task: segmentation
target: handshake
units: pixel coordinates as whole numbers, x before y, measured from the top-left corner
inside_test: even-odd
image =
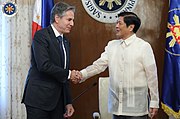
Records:
[[[73,70],[71,71],[70,80],[75,84],[79,83],[82,79],[83,77],[81,72],[77,70]]]

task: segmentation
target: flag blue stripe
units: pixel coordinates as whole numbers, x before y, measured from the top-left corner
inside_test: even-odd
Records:
[[[42,0],[42,19],[41,24],[42,28],[44,28],[50,25],[50,17],[51,9],[53,8],[54,4],[54,0]]]

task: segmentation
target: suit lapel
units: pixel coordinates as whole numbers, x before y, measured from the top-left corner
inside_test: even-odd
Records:
[[[60,58],[59,62],[60,61],[61,66],[63,66],[61,57],[60,52],[58,39],[56,37],[51,26],[50,26],[46,29],[48,29],[48,34],[49,32],[50,39],[53,43],[56,50],[55,50],[57,53],[59,58]],[[69,48],[70,50],[69,46],[69,42],[64,36],[63,40],[64,38],[64,44],[66,51],[67,59],[66,57],[67,61],[66,60],[67,64],[66,68],[69,69],[70,61],[69,62],[70,57],[70,53]]]
[[[48,26],[47,30],[48,28],[48,32],[50,37],[50,41],[51,41],[53,45],[55,50],[53,51],[55,51],[57,55],[56,58],[59,58],[57,59],[61,67],[62,65],[63,67],[62,62],[62,58],[60,54],[59,44],[58,40],[55,35],[51,26]]]
[[[56,48],[59,53],[59,43],[50,25],[48,28],[49,36],[50,34],[50,39],[53,43],[55,47],[55,50]]]

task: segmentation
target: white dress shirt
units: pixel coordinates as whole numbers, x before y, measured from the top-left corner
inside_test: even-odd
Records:
[[[136,116],[140,116],[148,114],[148,106],[155,108],[159,108],[159,99],[158,86],[157,69],[155,60],[153,52],[151,47],[149,43],[135,36],[135,34],[124,40],[115,40],[109,41],[107,46],[105,47],[105,51],[102,53],[100,58],[93,62],[93,64],[80,71],[82,72],[83,78],[82,82],[86,80],[86,79],[102,72],[108,67],[109,69],[109,77],[110,77],[108,101],[108,111],[113,114],[117,115]],[[148,97],[148,88],[150,92]]]

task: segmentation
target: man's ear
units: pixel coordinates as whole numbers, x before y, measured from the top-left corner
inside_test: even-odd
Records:
[[[55,15],[55,22],[58,23],[58,19],[61,18],[57,15]]]
[[[132,24],[129,26],[129,30],[132,31],[133,31],[133,30],[135,26],[136,25]]]

